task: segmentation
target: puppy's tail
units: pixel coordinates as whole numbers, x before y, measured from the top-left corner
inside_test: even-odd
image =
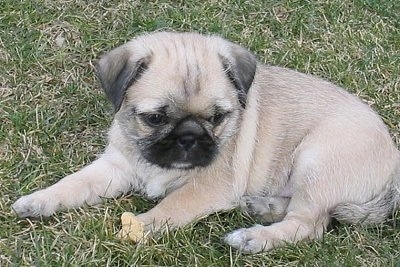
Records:
[[[380,223],[392,215],[400,206],[400,163],[394,176],[393,182],[387,185],[385,189],[377,196],[371,200],[365,203],[361,204],[347,203],[343,203],[336,206],[332,211],[331,216],[341,222],[344,222],[352,224],[375,224]]]

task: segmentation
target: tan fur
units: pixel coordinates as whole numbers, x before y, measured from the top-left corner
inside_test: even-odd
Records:
[[[146,225],[146,229],[159,230],[166,221],[172,227],[182,226],[198,218],[220,210],[227,210],[242,204],[249,213],[259,215],[267,221],[276,223],[269,226],[257,226],[238,230],[226,236],[226,242],[241,250],[254,253],[268,250],[285,243],[321,237],[332,216],[351,222],[367,223],[380,221],[389,215],[399,205],[400,155],[380,117],[357,98],[330,83],[314,77],[283,68],[266,66],[259,63],[247,97],[245,110],[241,107],[236,87],[229,80],[222,66],[228,62],[236,79],[244,84],[253,77],[247,72],[250,67],[257,67],[248,51],[219,37],[187,33],[169,33],[161,32],[139,37],[105,55],[99,62],[99,75],[107,94],[113,98],[112,81],[122,70],[127,79],[118,81],[126,86],[129,77],[140,71],[143,62],[150,66],[127,90],[121,103],[115,102],[117,112],[109,134],[109,141],[104,154],[90,165],[45,189],[20,198],[12,207],[21,216],[48,216],[60,209],[98,203],[102,197],[115,197],[135,189],[150,198],[164,197],[159,204],[147,212],[136,217]],[[204,118],[211,116],[215,103],[232,111],[228,119],[216,128],[204,121],[203,127],[221,142],[218,156],[208,167],[187,169],[178,168],[164,169],[145,161],[138,149],[137,140],[149,137],[156,133],[131,111],[149,112],[166,105],[168,113],[178,117],[189,115]]]

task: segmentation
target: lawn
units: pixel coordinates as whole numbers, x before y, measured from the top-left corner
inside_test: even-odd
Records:
[[[9,207],[20,195],[48,186],[93,160],[104,148],[106,131],[112,119],[112,108],[103,94],[94,73],[93,66],[99,55],[139,34],[155,30],[196,31],[204,33],[216,33],[251,49],[263,63],[284,66],[322,77],[342,86],[362,98],[380,114],[389,128],[395,142],[400,145],[400,4],[397,0],[333,0],[311,1],[300,0],[266,1],[196,0],[182,1],[167,1],[1,0],[0,6],[0,266],[395,266],[400,267],[400,212],[384,224],[368,228],[350,225],[334,225],[321,241],[288,246],[260,255],[243,255],[231,249],[220,240],[223,235],[237,228],[251,225],[256,222],[237,211],[212,215],[175,232],[171,232],[151,240],[145,246],[137,246],[114,238],[120,227],[119,215],[124,211],[143,212],[156,204],[133,194],[117,200],[108,200],[102,205],[61,212],[50,218],[40,220],[18,219]]]

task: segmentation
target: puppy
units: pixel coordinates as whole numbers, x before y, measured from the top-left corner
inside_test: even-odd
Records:
[[[269,250],[285,243],[320,238],[332,218],[349,223],[378,223],[390,215],[398,207],[400,200],[400,154],[380,117],[357,98],[329,82],[287,69],[262,65],[248,50],[216,36],[206,36],[194,33],[159,32],[138,37],[103,56],[98,63],[97,73],[106,94],[115,109],[115,116],[108,137],[108,143],[104,153],[90,165],[47,188],[22,197],[12,205],[14,210],[21,217],[49,216],[60,209],[71,208],[98,203],[103,198],[113,198],[133,190],[141,193],[150,198],[163,198],[153,209],[137,216],[145,224],[147,229],[157,231],[167,222],[170,227],[180,227],[215,211],[228,210],[240,205],[250,213],[260,216],[269,226],[258,225],[234,231],[224,238],[228,244],[245,252],[255,253]]]

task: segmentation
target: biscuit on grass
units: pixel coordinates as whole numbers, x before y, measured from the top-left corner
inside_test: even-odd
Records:
[[[136,216],[133,213],[129,212],[124,212],[121,216],[121,220],[122,228],[117,235],[118,238],[127,240],[131,240],[134,242],[138,242],[143,239],[144,235],[144,223],[138,220]]]

